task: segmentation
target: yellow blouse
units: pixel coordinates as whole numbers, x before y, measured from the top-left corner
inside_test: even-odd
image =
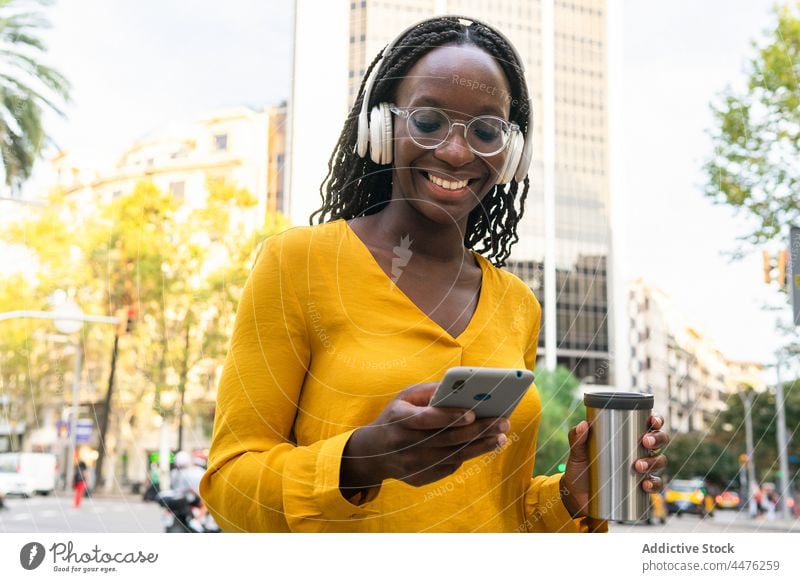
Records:
[[[599,529],[592,519],[572,519],[559,498],[559,475],[532,477],[541,406],[538,391],[532,386],[511,416],[507,443],[503,448],[465,462],[454,474],[420,488],[389,478],[362,499],[346,500],[339,491],[340,462],[344,446],[355,429],[373,421],[396,394],[411,384],[440,380],[452,366],[534,367],[541,309],[533,293],[521,280],[474,253],[482,272],[482,288],[473,318],[459,337],[453,337],[424,313],[387,276],[368,249],[343,219],[311,227],[296,227],[266,240],[243,292],[220,384],[208,469],[201,482],[201,496],[224,531],[387,532],[501,532],[550,531],[575,532]]]

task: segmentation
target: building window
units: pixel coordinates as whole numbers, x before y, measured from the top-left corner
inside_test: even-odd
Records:
[[[185,187],[185,181],[178,181],[176,182],[171,182],[169,185],[169,192],[176,200],[180,201],[184,201]]]
[[[216,151],[226,151],[228,146],[228,134],[216,134],[214,137],[214,146]]]

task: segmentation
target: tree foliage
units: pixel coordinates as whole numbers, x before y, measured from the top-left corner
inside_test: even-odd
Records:
[[[582,402],[576,395],[580,382],[566,367],[558,366],[554,372],[540,367],[535,372],[536,382],[542,405],[542,411],[537,440],[537,447],[534,474],[555,474],[559,464],[566,463],[569,453],[568,431],[585,418],[585,408]]]
[[[42,113],[45,108],[61,113],[57,104],[69,100],[69,83],[59,72],[41,62],[41,58],[46,49],[38,34],[50,25],[40,8],[51,3],[45,0],[0,0],[0,91],[0,149],[6,184],[16,190],[30,175],[34,162],[45,142],[45,132],[42,126]]]
[[[800,0],[793,1],[776,9],[777,23],[762,46],[754,45],[755,56],[746,64],[747,86],[739,91],[728,87],[712,106],[714,124],[711,134],[714,151],[713,157],[704,165],[707,178],[706,195],[715,202],[728,205],[752,219],[754,230],[739,238],[754,245],[786,235],[785,226],[800,220],[800,163],[800,89],[798,85],[800,74]]]
[[[760,480],[774,480],[778,468],[777,434],[776,397],[774,391],[766,391],[756,395],[753,401],[752,412],[754,451],[757,475]],[[737,454],[746,452],[746,441],[744,417],[744,406],[739,396],[733,395],[728,398],[728,408],[720,414],[715,423],[714,428]],[[784,384],[786,432],[789,438],[789,455],[800,455],[800,390],[800,381]],[[794,463],[794,472],[798,469],[798,463]]]
[[[681,478],[704,477],[710,482],[722,487],[726,486],[737,479],[740,466],[739,456],[746,453],[746,436],[744,416],[744,406],[739,396],[735,394],[727,399],[727,409],[719,414],[710,430],[704,433],[697,432],[673,435],[666,451],[669,461],[668,475]],[[773,392],[768,391],[756,395],[753,400],[752,417],[756,476],[759,481],[776,481],[779,468],[777,446],[776,397]],[[797,436],[800,432],[800,381],[784,384],[785,411],[790,457],[800,455],[800,447]],[[790,473],[795,474],[800,467],[796,461],[790,464]]]
[[[85,313],[115,314],[132,306],[135,313],[135,330],[121,342],[117,374],[119,420],[132,421],[140,406],[148,406],[167,419],[176,413],[180,395],[189,385],[212,390],[217,369],[225,353],[239,297],[261,240],[289,224],[278,216],[261,229],[251,225],[257,203],[253,194],[222,181],[208,181],[206,202],[197,208],[181,204],[150,182],[139,182],[132,191],[109,200],[88,204],[76,194],[52,193],[47,206],[8,226],[1,239],[28,251],[34,278],[20,277],[0,283],[0,311],[19,309],[50,310],[47,298],[59,289],[69,292]],[[53,327],[50,322],[6,321],[0,340],[0,353],[4,354],[0,380],[19,402],[26,402],[25,417],[35,420],[39,406],[64,396],[53,388],[69,370],[52,371],[57,359],[40,337]],[[114,330],[109,326],[88,324],[81,333],[87,375],[99,380],[97,399],[103,394]],[[208,414],[210,410],[193,410],[190,402],[187,411]]]
[[[665,452],[669,462],[666,472],[670,477],[686,479],[700,477],[721,488],[726,488],[736,479],[739,468],[738,451],[735,447],[719,438],[719,433],[709,432],[699,432],[683,433],[671,435],[671,440]]]

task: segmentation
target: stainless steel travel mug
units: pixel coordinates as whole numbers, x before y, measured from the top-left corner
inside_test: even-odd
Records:
[[[641,487],[643,475],[635,471],[634,464],[638,458],[647,456],[649,451],[640,442],[649,429],[648,422],[653,406],[653,395],[634,392],[595,392],[584,394],[584,402],[590,427],[588,437],[590,494],[588,512],[590,517],[615,521],[640,521],[648,518],[649,500],[648,494]]]

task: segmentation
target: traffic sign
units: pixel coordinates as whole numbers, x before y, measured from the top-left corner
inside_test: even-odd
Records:
[[[78,419],[77,423],[76,432],[76,443],[88,443],[91,439],[92,434],[94,426],[94,422],[90,419]]]

